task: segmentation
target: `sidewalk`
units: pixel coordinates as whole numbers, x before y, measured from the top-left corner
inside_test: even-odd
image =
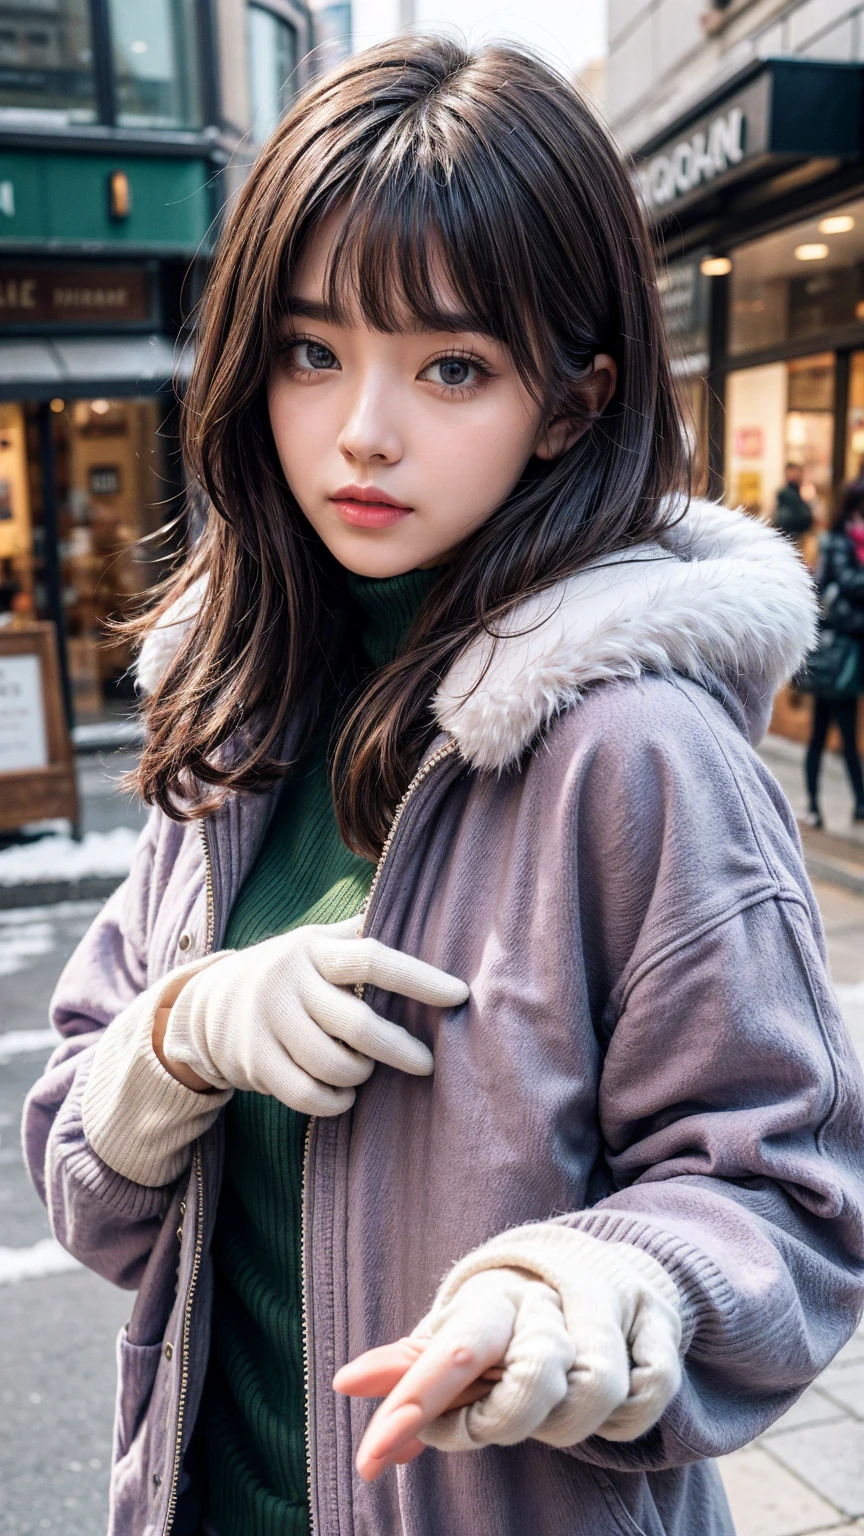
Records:
[[[820,788],[820,801],[825,827],[820,833],[799,823],[808,871],[813,879],[822,879],[864,894],[864,823],[852,823],[852,794],[842,762],[835,752],[826,752],[823,759]],[[783,737],[769,734],[760,746],[759,754],[780,784],[797,816],[802,816],[807,808],[803,769],[804,747]]]

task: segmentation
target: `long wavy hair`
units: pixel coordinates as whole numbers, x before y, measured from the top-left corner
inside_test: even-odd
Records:
[[[398,658],[367,680],[342,711],[332,763],[334,796],[342,836],[367,858],[379,853],[392,813],[435,729],[429,701],[459,651],[482,630],[492,632],[510,608],[596,559],[654,538],[671,516],[668,496],[688,489],[686,450],[665,344],[650,241],[631,180],[609,135],[577,90],[535,56],[509,45],[471,51],[445,38],[416,36],[393,40],[355,55],[310,87],[265,144],[228,219],[200,309],[195,366],[183,407],[183,443],[190,477],[210,501],[204,533],[147,616],[134,621],[139,633],[163,619],[195,582],[203,589],[196,617],[146,705],[147,738],[136,780],[141,794],[177,820],[207,814],[230,790],[262,790],[288,771],[282,746],[289,721],[316,696],[320,676],[334,664],[334,615],[347,613],[339,569],[303,516],[278,464],[265,394],[298,260],[320,223],[338,209],[343,222],[327,275],[327,299],[337,313],[360,313],[370,326],[392,333],[411,321],[440,330],[433,267],[478,330],[504,343],[547,422],[573,420],[585,429],[573,446],[550,463],[532,459],[507,500],[464,544],[426,598]],[[582,388],[595,354],[612,353],[619,369],[616,396],[602,414],[589,412]]]

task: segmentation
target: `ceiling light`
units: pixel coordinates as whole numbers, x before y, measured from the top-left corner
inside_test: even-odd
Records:
[[[110,402],[105,399],[96,399],[91,402],[90,409],[98,415],[103,415],[108,413],[110,409]]]
[[[813,261],[825,259],[829,254],[829,247],[822,243],[806,243],[796,247],[794,251],[795,258],[800,261]]]
[[[53,413],[60,414],[65,410],[65,401],[58,397],[57,397],[50,400],[50,408]]]
[[[700,262],[700,270],[703,275],[709,276],[723,276],[732,271],[732,262],[728,257],[722,256],[720,257],[707,257]]]
[[[847,233],[855,227],[855,219],[849,215],[837,215],[827,217],[821,220],[818,227],[820,232],[827,235]]]

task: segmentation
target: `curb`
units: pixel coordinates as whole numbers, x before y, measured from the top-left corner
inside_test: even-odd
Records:
[[[805,866],[811,879],[833,884],[856,894],[864,895],[864,868],[859,864],[811,853],[805,846]]]
[[[120,875],[83,877],[77,880],[64,880],[33,882],[5,886],[0,884],[0,910],[36,907],[68,902],[103,900],[112,894],[126,877]]]

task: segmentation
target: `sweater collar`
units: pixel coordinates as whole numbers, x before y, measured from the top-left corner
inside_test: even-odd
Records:
[[[370,578],[346,571],[346,582],[350,598],[359,615],[360,640],[366,659],[375,668],[384,666],[395,658],[425,598],[431,590],[440,574],[440,568],[428,570],[416,570],[387,578]]]

